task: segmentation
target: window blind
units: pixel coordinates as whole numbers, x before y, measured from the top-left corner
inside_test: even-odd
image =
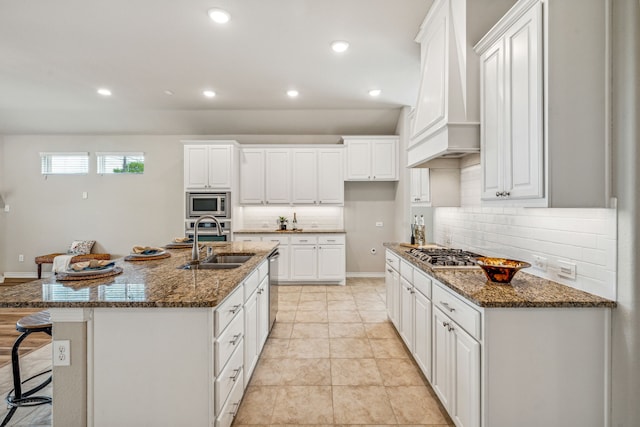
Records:
[[[89,152],[40,152],[41,162],[41,172],[43,175],[58,174],[88,174],[89,170]]]
[[[97,152],[97,173],[102,174],[140,174],[144,173],[144,153],[138,152]]]

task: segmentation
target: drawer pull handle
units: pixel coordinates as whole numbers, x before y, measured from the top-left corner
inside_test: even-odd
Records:
[[[309,240],[305,239],[301,239],[298,241],[302,242],[306,242]]]
[[[444,326],[442,327],[449,327],[449,322],[447,322],[443,321],[442,325]]]
[[[387,260],[386,258],[387,262],[393,262],[393,259],[387,258]]]
[[[334,242],[337,240],[333,239],[327,239],[328,242]]]
[[[234,335],[232,340],[228,342],[230,342],[234,347],[238,342],[239,340],[242,335],[241,334],[238,334]]]
[[[446,302],[440,301],[441,305],[442,305],[451,312],[454,312],[455,310],[454,308],[450,307],[448,303]]]
[[[235,409],[229,412],[230,416],[231,414],[234,419],[238,411],[240,402],[236,402],[238,403],[233,403],[232,406],[236,408]]]
[[[240,304],[236,304],[238,305],[234,305],[230,310],[231,313],[234,314],[239,310],[239,307],[240,309],[242,305]]]
[[[233,370],[234,374],[229,378],[234,382],[236,382],[238,378],[241,371],[241,368],[238,368]]]
[[[388,269],[386,270],[390,273],[393,273],[393,270],[392,269]]]

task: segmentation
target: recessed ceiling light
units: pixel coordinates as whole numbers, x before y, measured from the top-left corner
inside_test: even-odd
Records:
[[[294,98],[298,96],[299,94],[300,93],[296,90],[288,90],[287,93],[288,96],[292,98]]]
[[[212,98],[216,96],[216,93],[214,91],[210,90],[206,90],[202,92],[205,97]]]
[[[105,88],[99,88],[97,91],[97,93],[103,96],[111,96],[112,94],[112,93],[109,89]]]
[[[169,96],[175,95],[174,94],[174,92],[170,90],[164,90],[164,94],[168,95]]]
[[[369,95],[373,97],[376,97],[380,95],[382,91],[379,89],[373,89],[368,91]]]
[[[227,11],[217,8],[211,8],[213,9],[209,9],[208,14],[211,19],[215,22],[219,24],[223,24],[227,23],[230,19],[230,15]]]
[[[342,40],[336,40],[338,41],[334,41],[331,43],[331,47],[334,52],[341,53],[346,51],[349,47],[349,42]]]

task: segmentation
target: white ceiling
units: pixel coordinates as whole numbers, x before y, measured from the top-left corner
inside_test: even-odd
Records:
[[[48,133],[147,134],[393,134],[401,107],[416,102],[419,76],[419,47],[413,40],[433,0],[0,0],[0,134]],[[232,20],[224,26],[216,25],[207,17],[207,9],[217,6],[231,12]],[[334,54],[328,45],[335,39],[347,39],[352,47],[344,54]],[[96,94],[97,87],[109,87],[114,95],[107,99]],[[289,99],[284,92],[293,87],[301,92],[297,99]],[[217,96],[211,100],[201,96],[204,89],[216,90]],[[373,88],[383,89],[382,95],[373,99],[367,92]],[[174,96],[165,95],[164,90],[172,90]]]

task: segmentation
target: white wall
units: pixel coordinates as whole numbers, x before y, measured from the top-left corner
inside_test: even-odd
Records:
[[[48,253],[65,251],[73,239],[92,239],[98,241],[93,252],[106,252],[116,255],[127,255],[133,245],[163,245],[173,237],[183,235],[183,148],[179,136],[95,136],[4,136],[4,156],[1,167],[4,180],[3,189],[6,203],[11,206],[11,212],[3,214],[6,228],[0,239],[4,254],[0,263],[4,272],[35,272],[34,257]],[[49,176],[45,179],[40,173],[40,156],[41,151],[90,151],[90,174],[81,176]],[[145,151],[145,173],[141,175],[123,175],[101,176],[96,174],[95,151]],[[24,254],[25,262],[18,262],[18,254]],[[88,192],[88,199],[81,199],[82,192]]]
[[[547,258],[548,269],[545,273],[530,267],[526,272],[554,280],[575,288],[612,299],[616,299],[616,211],[612,209],[548,209],[480,207],[480,165],[475,165],[461,170],[461,208],[436,208],[434,218],[435,241],[441,244],[451,241],[451,246],[471,250],[483,255],[513,258],[533,263],[535,255]],[[577,267],[576,281],[558,276],[558,259],[574,263]]]

